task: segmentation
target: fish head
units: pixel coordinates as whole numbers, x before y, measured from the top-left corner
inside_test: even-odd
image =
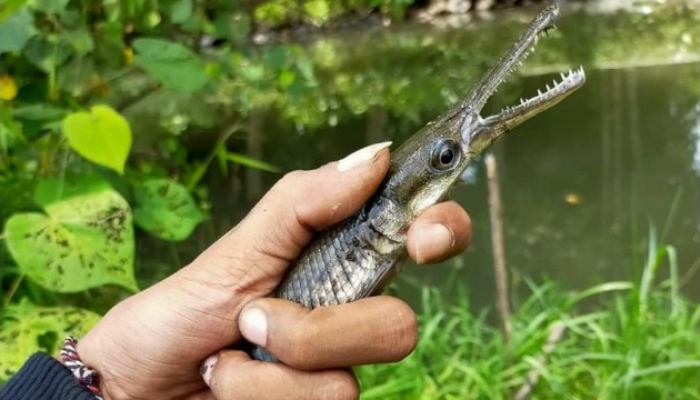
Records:
[[[487,101],[497,89],[533,50],[539,38],[553,28],[559,13],[558,6],[552,4],[539,13],[520,37],[461,102],[437,119],[429,123],[405,142],[394,154],[389,178],[385,189],[388,196],[392,196],[404,206],[408,215],[407,220],[412,220],[427,208],[444,199],[451,188],[470,163],[509,131],[535,115],[554,106],[582,86],[585,82],[585,74],[582,67],[561,75],[561,80],[553,82],[552,86],[515,106],[505,108],[496,115],[482,117],[481,112]]]

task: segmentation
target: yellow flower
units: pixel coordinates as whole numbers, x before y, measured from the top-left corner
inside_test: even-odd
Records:
[[[574,205],[578,205],[582,203],[582,199],[581,196],[575,193],[570,193],[565,196],[565,201],[567,204]]]
[[[133,50],[131,47],[125,47],[123,51],[125,61],[126,65],[130,65],[132,64],[134,55]]]
[[[17,95],[18,89],[15,82],[11,76],[7,74],[3,74],[0,78],[0,99],[7,101],[14,99]]]

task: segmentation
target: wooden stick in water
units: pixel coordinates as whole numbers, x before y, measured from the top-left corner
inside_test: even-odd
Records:
[[[496,159],[492,154],[488,154],[485,159],[487,171],[488,193],[491,228],[495,275],[499,310],[504,342],[508,343],[511,335],[511,328],[508,289],[508,281],[505,263],[505,259],[501,209],[501,200],[498,179]]]

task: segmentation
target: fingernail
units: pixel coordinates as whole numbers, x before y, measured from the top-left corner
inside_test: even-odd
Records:
[[[416,264],[422,264],[428,261],[441,259],[445,254],[449,252],[453,245],[454,240],[452,232],[445,226],[441,224],[433,223],[421,227],[418,233],[415,251],[416,259]]]
[[[344,172],[368,163],[382,150],[389,147],[393,142],[388,141],[386,142],[374,144],[361,149],[349,155],[338,162],[337,167],[337,171]]]
[[[260,308],[251,308],[243,311],[239,319],[239,328],[243,336],[249,341],[260,346],[265,346],[267,338],[267,321],[265,313]]]
[[[213,370],[215,366],[218,361],[219,357],[218,353],[210,356],[203,362],[200,368],[200,373],[207,386],[211,386],[210,384]]]

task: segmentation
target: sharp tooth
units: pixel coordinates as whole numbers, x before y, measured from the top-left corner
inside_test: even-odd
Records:
[[[546,90],[549,91],[550,91],[550,88],[548,84],[546,84]]]
[[[542,96],[541,90],[539,88],[538,91],[538,96]]]
[[[553,80],[553,84],[555,88],[558,87],[559,83],[558,84],[556,80]]]

